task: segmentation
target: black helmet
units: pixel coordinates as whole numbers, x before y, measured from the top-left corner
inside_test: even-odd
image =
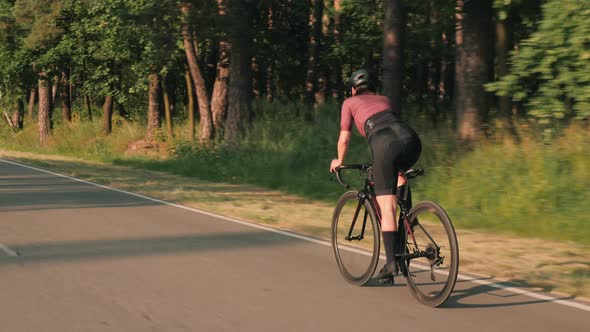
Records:
[[[370,77],[368,71],[364,69],[360,69],[354,72],[353,72],[348,82],[349,86],[352,87],[356,88],[359,86],[364,85],[368,85],[370,81]]]

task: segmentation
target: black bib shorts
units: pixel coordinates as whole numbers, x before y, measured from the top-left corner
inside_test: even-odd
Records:
[[[399,119],[395,114],[390,111],[380,112],[370,117],[365,123],[364,127],[372,154],[373,176],[375,195],[395,195],[397,191],[398,172],[407,170],[416,163],[420,156],[421,152],[421,142],[417,133],[410,127]]]

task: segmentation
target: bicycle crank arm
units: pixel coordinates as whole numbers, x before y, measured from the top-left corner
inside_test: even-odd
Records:
[[[363,239],[364,239],[364,237],[359,235],[360,236],[348,237],[350,236],[345,237],[345,240],[350,241],[355,240],[359,241]]]
[[[416,258],[424,257],[428,257],[428,255],[426,252],[422,251],[423,252],[415,252],[411,254],[399,254],[395,257],[401,260],[410,260]]]

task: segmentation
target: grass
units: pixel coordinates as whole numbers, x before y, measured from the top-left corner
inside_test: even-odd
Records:
[[[590,228],[587,221],[590,214],[590,151],[590,132],[582,126],[573,126],[565,130],[562,136],[548,144],[537,138],[535,128],[526,123],[519,126],[521,141],[516,143],[500,131],[489,130],[490,136],[471,148],[464,147],[456,140],[450,123],[444,122],[434,126],[426,116],[415,113],[410,122],[421,135],[424,148],[418,166],[426,168],[426,176],[415,181],[414,192],[417,200],[427,199],[439,202],[446,208],[457,228],[478,229],[560,241],[571,241],[590,246]],[[50,145],[43,148],[38,145],[36,127],[30,126],[20,133],[12,133],[0,128],[0,148],[64,155],[142,169],[163,171],[210,181],[232,184],[251,184],[296,195],[305,199],[332,204],[343,191],[327,172],[330,160],[336,153],[335,149],[338,130],[338,105],[327,105],[318,109],[313,123],[304,121],[298,115],[304,112],[297,104],[277,102],[273,104],[262,103],[255,105],[255,118],[239,149],[230,149],[218,143],[214,148],[202,149],[186,139],[187,126],[176,124],[176,142],[167,146],[168,158],[128,157],[124,153],[129,142],[140,139],[145,132],[141,124],[117,123],[111,136],[101,134],[100,122],[86,122],[65,126],[56,126]],[[346,162],[353,163],[369,161],[370,154],[362,136],[354,135]],[[353,173],[351,179],[358,179]]]

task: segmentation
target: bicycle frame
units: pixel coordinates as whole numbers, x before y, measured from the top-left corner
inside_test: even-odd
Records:
[[[405,237],[408,233],[413,243],[412,253],[397,253],[396,257],[401,260],[409,260],[420,257],[425,257],[434,260],[435,264],[439,265],[445,258],[439,256],[440,248],[431,236],[424,229],[419,223],[417,225],[422,228],[427,237],[432,241],[436,248],[435,253],[431,250],[423,251],[419,250],[417,242],[414,236],[412,228],[409,222],[409,212],[406,208],[406,201],[410,188],[409,179],[406,175],[402,173],[405,181],[403,191],[397,195],[397,205],[399,209],[398,232],[403,235],[403,239],[406,241]],[[362,190],[359,190],[357,198],[358,202],[353,221],[351,225],[345,240],[350,241],[356,240],[358,241],[363,240],[367,221],[368,214],[366,209],[363,218],[363,222],[360,235],[354,236],[352,234],[361,208],[367,199],[371,205],[375,210],[379,225],[381,225],[381,211],[374,192],[370,165],[349,165],[340,169],[359,169],[368,174]],[[345,184],[339,174],[340,168],[336,173],[338,181],[348,190],[349,185]]]

